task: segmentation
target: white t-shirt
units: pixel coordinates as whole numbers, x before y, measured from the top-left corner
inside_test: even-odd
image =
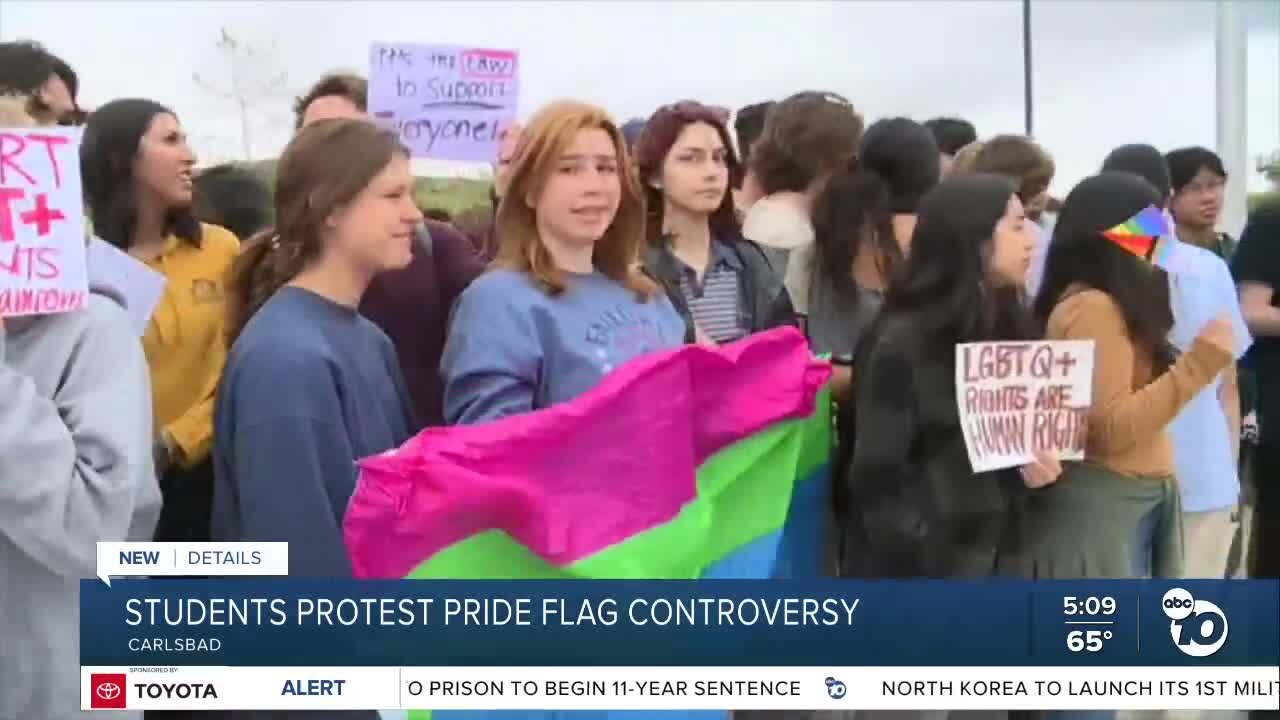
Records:
[[[785,268],[783,272],[783,282],[790,295],[794,309],[799,315],[806,315],[815,238],[815,231],[810,217],[788,199],[775,196],[770,196],[758,200],[747,213],[743,226],[743,236],[764,247],[780,251],[779,255],[785,258]]]
[[[1240,492],[1237,463],[1231,452],[1231,436],[1224,410],[1218,395],[1222,380],[1220,375],[1213,383],[1201,390],[1175,418],[1169,427],[1174,444],[1176,473],[1184,512],[1204,512],[1228,507],[1237,503]],[[1169,339],[1180,351],[1187,351],[1206,324],[1215,317],[1225,314],[1231,319],[1237,343],[1235,357],[1240,359],[1253,341],[1242,317],[1234,283],[1225,262],[1209,250],[1168,237],[1161,239],[1154,260],[1169,274],[1171,307],[1175,321]]]

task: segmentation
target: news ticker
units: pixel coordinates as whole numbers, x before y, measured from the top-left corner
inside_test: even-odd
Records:
[[[422,668],[400,667],[82,667],[82,709],[203,710],[592,710],[1092,710],[1280,710],[1278,668],[1217,666],[1204,668],[1140,667],[939,667],[927,668],[845,667],[833,668],[767,667],[588,667]]]

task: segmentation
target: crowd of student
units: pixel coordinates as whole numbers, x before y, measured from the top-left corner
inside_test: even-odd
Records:
[[[198,171],[178,116],[153,100],[119,99],[84,114],[73,69],[34,43],[3,43],[0,50],[0,125],[84,123],[80,163],[91,232],[164,275],[166,291],[140,341],[109,278],[94,276],[88,308],[68,314],[0,320],[0,719],[67,718],[79,708],[77,582],[94,575],[95,542],[114,540],[288,540],[291,576],[349,577],[341,520],[357,479],[354,460],[395,448],[425,427],[489,421],[570,401],[637,356],[690,343],[724,344],[778,326],[798,326],[835,366],[838,411],[832,571],[842,577],[1226,577],[1249,554],[1255,576],[1280,576],[1277,508],[1280,407],[1280,207],[1258,209],[1237,246],[1214,230],[1228,174],[1211,150],[1120,147],[1058,204],[1048,199],[1054,160],[1030,138],[1006,134],[981,141],[966,121],[887,118],[864,127],[862,111],[838,94],[805,92],[736,112],[690,100],[663,106],[645,120],[619,125],[597,106],[571,101],[552,103],[506,134],[495,162],[493,223],[466,235],[415,206],[409,156],[394,134],[367,121],[364,80],[347,74],[326,77],[296,103],[297,132],[280,157],[274,191],[233,167]],[[1097,351],[1085,462],[1060,464],[1049,455],[1016,470],[975,473],[967,457],[956,408],[953,360],[956,343],[1032,338],[1093,340]],[[1103,234],[1153,206],[1173,220],[1169,231],[1137,255]],[[1253,434],[1253,544],[1239,531],[1242,415],[1258,418]]]

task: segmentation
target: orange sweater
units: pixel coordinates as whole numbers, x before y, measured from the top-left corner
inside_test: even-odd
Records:
[[[1059,301],[1048,319],[1047,338],[1055,340],[1095,340],[1095,358],[1092,403],[1085,457],[1088,461],[1123,475],[1145,477],[1174,476],[1173,446],[1166,427],[1186,404],[1232,362],[1231,354],[1198,339],[1162,376],[1153,377],[1153,353],[1134,346],[1119,308],[1108,294],[1097,290],[1082,290]]]

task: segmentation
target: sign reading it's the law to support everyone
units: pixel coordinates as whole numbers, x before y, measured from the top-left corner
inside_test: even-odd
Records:
[[[87,296],[86,248],[78,148],[81,131],[74,129],[38,127],[30,128],[0,129],[0,317],[66,312],[84,307]]]
[[[515,121],[519,86],[518,52],[514,51],[431,44],[376,44],[371,47],[368,103],[370,112],[378,122],[397,131],[414,156],[448,161],[491,162],[496,158],[501,132]]]
[[[1063,460],[1081,460],[1084,456],[1088,412],[1091,405],[1094,358],[1094,341],[1015,341],[959,344],[956,348],[955,384],[961,424],[968,454],[975,473],[1023,465],[1033,460],[1036,452],[1048,452]]]

